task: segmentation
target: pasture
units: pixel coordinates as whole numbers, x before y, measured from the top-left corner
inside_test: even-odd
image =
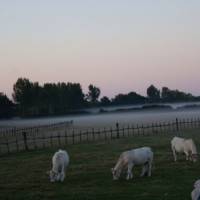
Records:
[[[108,141],[91,143],[87,144],[67,145],[62,148],[67,150],[70,156],[70,164],[66,174],[66,178],[63,183],[50,183],[48,178],[45,172],[50,169],[52,156],[58,148],[16,153],[0,157],[0,199],[15,200],[21,200],[25,199],[34,200],[59,200],[91,200],[95,199],[112,200],[134,199],[141,200],[186,200],[190,199],[190,194],[193,188],[194,181],[200,177],[200,161],[193,163],[186,161],[184,156],[179,156],[177,163],[173,162],[173,158],[170,146],[170,139],[174,136],[171,132],[153,136],[136,136]],[[127,181],[123,178],[118,181],[113,181],[110,168],[114,166],[121,152],[130,149],[143,146],[150,146],[154,152],[154,162],[152,170],[152,177],[139,178],[141,167],[133,168],[133,180]],[[193,137],[199,151],[200,149],[200,129],[181,132],[181,137]]]

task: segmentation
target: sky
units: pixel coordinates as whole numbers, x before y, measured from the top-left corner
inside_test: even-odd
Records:
[[[83,0],[0,0],[0,92],[5,92],[10,98],[13,90],[13,85],[19,77],[25,77],[34,82],[38,81],[41,85],[47,82],[77,82],[82,85],[84,92],[87,92],[87,86],[91,83],[101,88],[101,95],[112,97],[119,93],[129,93],[131,90],[146,96],[146,89],[149,85],[153,84],[160,89],[165,85],[172,89],[177,89],[191,93],[195,95],[200,95],[200,24],[200,0],[175,0],[171,1],[155,0]]]

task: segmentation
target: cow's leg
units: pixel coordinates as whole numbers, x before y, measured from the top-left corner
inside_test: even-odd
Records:
[[[144,164],[142,170],[140,177],[141,175],[141,177],[145,176],[146,172],[147,172],[147,168],[148,168],[147,164]]]
[[[60,181],[63,182],[65,178],[65,170],[63,165],[62,168],[60,175]]]
[[[148,164],[148,175],[150,178],[151,174],[152,164],[152,162],[151,160]]]
[[[189,153],[189,160],[192,161],[193,161],[193,157],[192,153]]]
[[[173,154],[174,158],[175,163],[177,161],[177,157],[176,152],[174,147],[173,146],[171,147],[172,149]]]
[[[151,174],[152,162],[150,161],[144,165],[142,169],[141,177],[144,176],[151,176]]]
[[[60,181],[61,174],[59,172],[56,177],[56,181]]]
[[[186,160],[187,160],[191,159],[189,157],[189,153],[186,151],[184,151],[184,152],[186,156]]]
[[[127,175],[126,179],[128,180],[133,178],[132,170],[133,166],[132,162],[131,164],[130,162],[128,165]]]
[[[61,182],[63,182],[65,178],[65,172],[61,172],[60,179]]]

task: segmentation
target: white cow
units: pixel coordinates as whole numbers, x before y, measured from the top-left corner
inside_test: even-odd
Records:
[[[194,162],[196,162],[198,157],[196,146],[194,143],[195,142],[191,139],[187,139],[178,137],[174,137],[171,141],[171,147],[173,152],[174,160],[175,161],[177,161],[177,157],[176,153],[184,153],[186,156],[186,160],[190,160]]]
[[[191,196],[192,200],[200,200],[200,180],[197,180],[194,184],[194,188],[192,192],[191,191]]]
[[[128,180],[133,178],[132,170],[133,166],[138,165],[143,165],[143,167],[141,175],[142,176],[146,175],[151,176],[151,170],[153,159],[153,153],[150,147],[141,147],[143,148],[139,148],[123,152],[120,156],[117,163],[114,168],[111,169],[113,176],[113,180],[118,180],[122,172],[122,171],[127,169],[127,175],[126,179]]]
[[[64,181],[65,177],[65,171],[67,167],[69,164],[69,156],[67,152],[63,150],[60,150],[58,151],[53,155],[52,160],[52,168],[51,170],[47,172],[50,178],[50,181],[53,182],[58,181],[62,181],[60,182]]]

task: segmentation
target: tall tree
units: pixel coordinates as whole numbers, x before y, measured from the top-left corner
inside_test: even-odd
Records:
[[[160,100],[160,91],[153,85],[152,85],[148,87],[147,90],[147,96],[151,102],[155,102]]]
[[[14,113],[13,114],[14,110],[14,106],[13,102],[5,95],[6,94],[0,93],[0,118],[7,118],[12,117]]]
[[[183,92],[178,90],[170,90],[169,88],[165,87],[163,87],[162,90],[161,96],[163,101],[168,102],[184,101],[191,101],[197,99],[193,96],[191,95],[193,94]]]
[[[67,97],[68,105],[70,109],[78,109],[82,107],[83,107],[84,101],[84,93],[83,93],[81,85],[78,83],[68,83],[67,86]]]
[[[14,84],[13,88],[14,92],[13,94],[13,98],[15,102],[20,104],[24,106],[28,106],[31,105],[34,99],[32,98],[34,97],[32,93],[33,85],[29,80],[30,79],[23,78],[19,78],[15,84]]]
[[[162,99],[167,101],[168,99],[169,101],[170,91],[168,87],[167,87],[162,87],[161,96]]]
[[[22,115],[25,115],[30,112],[31,107],[34,103],[35,99],[35,96],[33,92],[33,83],[28,80],[30,79],[23,78],[19,78],[15,84],[14,83],[13,89],[14,91],[13,96],[12,94],[14,100],[17,104]]]
[[[97,87],[91,84],[88,86],[89,91],[87,97],[88,99],[92,104],[96,104],[98,101],[98,97],[99,99],[100,93],[101,93],[100,88]]]
[[[42,90],[43,90],[42,93],[42,99],[44,104],[47,109],[48,114],[55,114],[56,112],[56,107],[59,106],[60,106],[60,101],[59,103],[60,98],[59,97],[57,85],[54,83],[45,83]]]
[[[100,100],[101,105],[106,106],[110,105],[111,103],[111,101],[107,96],[103,96]]]
[[[145,103],[146,99],[146,98],[140,95],[135,92],[131,92],[127,94],[120,94],[116,95],[114,99],[113,98],[112,103],[117,104],[132,104]]]

